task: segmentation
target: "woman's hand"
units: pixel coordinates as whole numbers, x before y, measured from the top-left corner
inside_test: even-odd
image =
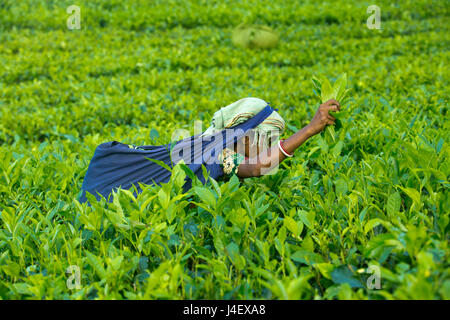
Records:
[[[340,105],[338,101],[334,99],[331,99],[320,105],[316,113],[311,121],[307,126],[309,134],[312,136],[319,133],[328,125],[334,125],[335,118],[329,114],[329,111],[333,111],[335,112],[340,110]]]
[[[340,111],[340,103],[332,98],[320,106],[317,111],[311,122],[306,126],[288,138],[283,141],[283,148],[289,153],[293,154],[296,149],[312,136],[322,131],[326,125],[334,124],[335,118],[328,113],[330,111]],[[239,178],[255,177],[262,175],[276,167],[279,163],[285,159],[286,155],[280,150],[278,145],[275,145],[270,148],[259,153],[255,160],[254,158],[244,160],[239,166],[237,174]]]

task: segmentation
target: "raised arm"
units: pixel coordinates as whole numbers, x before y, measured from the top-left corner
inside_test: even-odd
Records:
[[[286,152],[291,154],[308,139],[316,134],[321,132],[327,125],[334,125],[335,118],[330,115],[329,111],[340,111],[340,105],[338,101],[332,99],[320,105],[315,115],[309,124],[283,141],[283,147]],[[237,175],[241,178],[244,178],[260,176],[269,171],[275,167],[287,157],[279,148],[277,144],[270,148],[259,153],[256,157],[244,160],[239,166]]]

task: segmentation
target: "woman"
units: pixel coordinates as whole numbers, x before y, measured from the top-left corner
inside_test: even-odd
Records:
[[[333,99],[322,104],[309,124],[285,140],[278,140],[285,128],[285,121],[276,111],[263,100],[256,98],[244,98],[219,110],[214,114],[211,127],[201,134],[160,146],[133,146],[114,141],[101,144],[96,149],[83,182],[80,202],[87,202],[86,192],[93,194],[98,201],[104,196],[110,203],[112,191],[118,188],[129,189],[134,186],[139,193],[141,184],[159,184],[170,180],[171,172],[165,168],[161,164],[171,167],[182,160],[202,182],[206,182],[203,176],[202,165],[206,168],[210,177],[215,179],[235,174],[240,178],[257,177],[269,172],[287,157],[292,157],[295,150],[309,138],[320,132],[328,125],[333,125],[335,120],[327,111],[340,111],[339,102]],[[186,192],[191,187],[192,181],[188,176],[183,187]]]

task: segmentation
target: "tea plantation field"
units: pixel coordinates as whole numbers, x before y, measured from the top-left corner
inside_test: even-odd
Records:
[[[162,0],[109,1],[1,0],[0,5],[0,293],[1,299],[450,299],[449,238],[450,134],[449,115],[450,3],[444,0],[366,1],[190,1]],[[171,181],[162,187],[148,187],[135,199],[130,192],[119,191],[111,205],[101,202],[89,207],[76,201],[89,163],[97,144],[114,140],[137,145],[169,143],[174,129],[185,129],[194,135],[194,121],[199,120],[206,129],[215,110],[247,96],[263,98],[279,111],[289,125],[284,138],[309,123],[321,100],[313,93],[313,76],[324,76],[333,81],[346,72],[350,90],[349,115],[331,141],[320,134],[307,141],[274,174],[240,181],[236,178],[203,186],[198,181],[190,192],[183,193],[181,187],[185,172],[177,165]],[[233,28],[244,21],[269,26],[280,34],[278,47],[268,50],[253,50],[234,47],[230,38]],[[81,29],[68,30],[66,9],[76,3],[81,9]],[[381,30],[367,28],[367,6],[377,4],[381,11]]]

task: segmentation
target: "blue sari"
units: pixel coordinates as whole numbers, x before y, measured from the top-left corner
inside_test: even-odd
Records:
[[[250,130],[255,128],[267,118],[275,109],[267,105],[263,110],[248,120],[229,129],[225,129],[208,137],[197,135],[172,143],[156,146],[132,146],[115,141],[103,143],[97,147],[91,160],[82,185],[82,192],[79,200],[82,204],[87,201],[86,192],[90,193],[100,200],[102,196],[106,198],[108,202],[112,202],[111,192],[119,188],[129,189],[134,186],[140,192],[139,182],[146,185],[165,183],[170,180],[171,172],[148,158],[161,161],[171,168],[182,159],[202,183],[206,182],[202,173],[202,164],[207,170],[210,177],[216,179],[223,175],[223,171],[217,159],[220,152],[225,148],[230,148]],[[192,180],[187,176],[183,188],[186,192],[192,186]]]

